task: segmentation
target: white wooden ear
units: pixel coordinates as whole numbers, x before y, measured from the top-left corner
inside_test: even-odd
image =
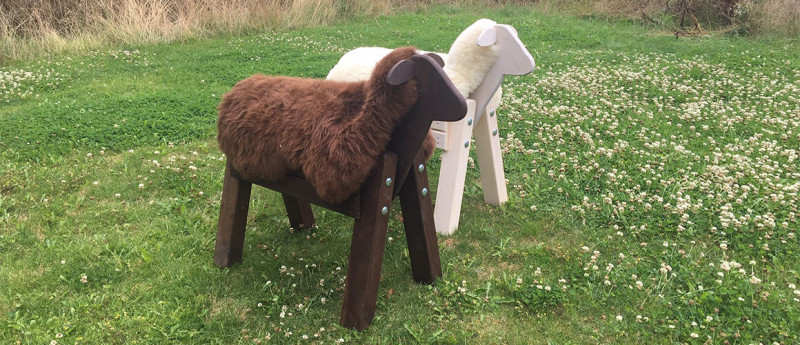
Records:
[[[495,28],[491,27],[484,30],[479,36],[477,40],[477,45],[482,47],[487,46],[493,45],[497,40],[497,32]]]
[[[394,86],[402,84],[414,78],[415,74],[414,67],[414,62],[410,60],[401,60],[394,65],[389,72],[386,79],[389,84]]]

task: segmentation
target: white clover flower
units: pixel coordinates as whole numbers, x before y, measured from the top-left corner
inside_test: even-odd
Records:
[[[726,271],[730,271],[731,267],[730,263],[725,261],[722,261],[720,265],[720,268]]]

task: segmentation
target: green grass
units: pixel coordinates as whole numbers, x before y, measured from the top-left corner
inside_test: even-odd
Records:
[[[455,6],[316,28],[213,40],[191,40],[179,44],[117,47],[88,54],[0,67],[0,308],[0,343],[112,344],[117,343],[329,343],[466,343],[470,344],[589,343],[797,343],[800,330],[798,212],[800,125],[800,66],[797,41],[708,37],[678,40],[631,24],[551,16],[516,7],[477,14]],[[414,44],[425,50],[446,50],[463,27],[482,16],[515,26],[536,60],[538,69],[527,77],[507,78],[500,120],[510,201],[500,208],[483,205],[477,168],[468,171],[460,229],[452,236],[439,238],[444,276],[431,287],[412,283],[399,213],[391,219],[375,322],[361,334],[338,326],[351,222],[338,214],[316,208],[319,229],[291,234],[278,195],[259,188],[254,189],[243,263],[229,269],[217,269],[212,260],[224,162],[215,144],[215,107],[224,91],[253,72],[322,78],[344,52],[358,46]]]

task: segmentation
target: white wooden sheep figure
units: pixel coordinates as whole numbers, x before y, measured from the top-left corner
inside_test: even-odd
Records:
[[[536,63],[519,38],[516,30],[510,25],[499,24],[488,19],[480,19],[468,27],[457,37],[448,54],[438,53],[445,61],[444,70],[461,93],[467,98],[468,112],[463,120],[449,123],[434,122],[430,133],[435,138],[437,147],[443,150],[435,207],[435,218],[437,232],[441,234],[452,234],[458,226],[463,195],[470,144],[470,140],[474,134],[485,203],[499,205],[508,200],[503,167],[496,113],[500,100],[501,91],[500,87],[504,75],[522,75],[532,72]],[[366,80],[377,61],[391,50],[377,47],[362,47],[346,53],[329,73],[327,78],[337,80]]]

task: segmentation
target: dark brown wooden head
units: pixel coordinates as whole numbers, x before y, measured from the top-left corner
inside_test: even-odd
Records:
[[[399,63],[392,69],[387,77],[388,82],[402,83],[412,78],[416,79],[419,95],[417,102],[393,133],[392,138],[386,150],[397,154],[396,183],[394,187],[394,196],[398,194],[415,156],[420,148],[433,121],[456,121],[462,119],[466,115],[467,109],[466,101],[441,68],[441,58],[437,59],[427,54],[412,56],[410,60],[406,60]]]

